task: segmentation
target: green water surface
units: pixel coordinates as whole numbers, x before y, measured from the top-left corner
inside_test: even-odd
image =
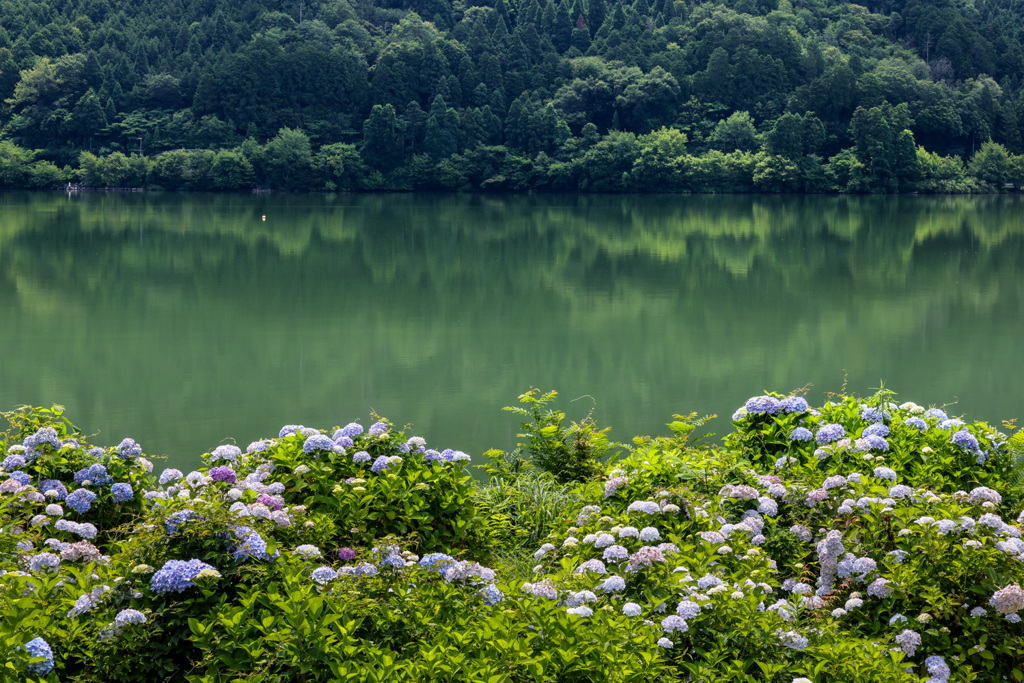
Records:
[[[195,467],[201,454],[227,441],[244,446],[290,422],[320,427],[371,421],[371,410],[404,425],[436,447],[462,449],[477,458],[486,448],[514,445],[516,417],[500,410],[531,386],[558,390],[570,419],[592,414],[616,439],[663,432],[673,413],[718,413],[711,431],[726,433],[730,414],[751,394],[810,386],[809,400],[822,401],[829,390],[868,394],[882,380],[903,399],[925,404],[958,403],[948,411],[994,422],[1024,416],[1024,201],[1017,197],[888,197],[644,196],[28,194],[0,194],[0,407],[58,402],[102,446],[131,436],[176,467]]]

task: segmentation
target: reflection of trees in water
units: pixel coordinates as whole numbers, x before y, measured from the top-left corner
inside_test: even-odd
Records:
[[[0,226],[0,310],[8,324],[0,336],[8,357],[41,359],[2,370],[8,387],[54,387],[91,411],[110,410],[110,386],[141,393],[141,402],[181,415],[210,404],[251,413],[262,434],[274,428],[269,403],[299,400],[304,411],[326,410],[325,422],[338,421],[339,395],[361,415],[371,407],[400,420],[413,418],[388,408],[396,383],[404,393],[435,394],[439,399],[417,407],[417,425],[452,420],[448,413],[494,412],[530,384],[623,397],[618,424],[660,424],[673,410],[731,410],[735,397],[768,388],[787,389],[813,379],[838,384],[841,370],[862,371],[868,382],[934,375],[936,358],[969,359],[973,348],[1004,348],[1024,298],[1016,275],[1024,230],[1013,218],[1016,198],[705,197],[271,196],[86,195],[70,200],[51,195],[4,195]],[[979,364],[963,361],[941,369],[952,382],[975,383]],[[167,443],[180,443],[180,424],[167,420]],[[318,416],[291,413],[312,424]]]

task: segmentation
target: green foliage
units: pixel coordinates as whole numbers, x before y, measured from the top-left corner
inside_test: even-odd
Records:
[[[589,414],[578,422],[572,421],[568,426],[564,425],[566,413],[553,407],[557,391],[542,393],[535,388],[519,396],[519,403],[525,407],[510,406],[503,409],[527,419],[519,424],[522,431],[517,437],[529,439],[528,443],[517,446],[517,450],[526,453],[535,467],[550,474],[560,483],[589,481],[599,470],[600,463],[619,446],[608,439],[607,434],[610,428],[598,429]]]
[[[578,430],[590,436],[590,448],[608,441],[588,420],[565,428],[564,415],[550,407],[556,392],[522,395],[525,434],[539,451],[489,452],[491,481],[477,486],[457,470],[458,452],[436,453],[380,420],[366,432],[351,424],[333,441],[318,431],[294,425],[242,452],[226,446],[204,456],[209,465],[179,480],[180,473],[152,481],[149,462],[125,443],[114,449],[91,449],[60,406],[11,410],[0,444],[7,453],[30,455],[22,469],[36,483],[47,477],[65,479],[96,461],[135,490],[131,500],[113,504],[108,483],[80,481],[98,496],[83,516],[98,526],[94,545],[71,542],[77,533],[59,524],[36,487],[4,482],[0,498],[0,599],[2,655],[7,676],[30,680],[25,642],[40,636],[52,646],[56,669],[45,680],[334,681],[661,681],[827,680],[854,683],[921,680],[928,675],[924,658],[939,654],[957,682],[1011,680],[1024,662],[1024,642],[1015,624],[998,613],[994,593],[1024,581],[1017,550],[1019,526],[1007,522],[1023,505],[1019,432],[1008,438],[984,423],[962,424],[909,402],[897,406],[885,390],[866,400],[839,395],[815,412],[795,397],[755,396],[734,418],[736,431],[717,448],[692,437],[708,418],[676,414],[666,436],[635,438],[633,448],[616,461],[586,468],[605,475],[569,488],[522,456],[560,453]],[[491,541],[502,546],[500,573],[444,552],[480,553],[458,533],[459,520],[485,520]],[[215,567],[168,592],[154,575],[168,560],[197,559]],[[852,440],[820,444],[791,439],[799,428],[819,431],[825,423],[842,426]],[[41,563],[44,536],[63,561]],[[137,609],[137,623],[116,623],[114,615]],[[917,633],[920,644],[905,645],[906,631]]]

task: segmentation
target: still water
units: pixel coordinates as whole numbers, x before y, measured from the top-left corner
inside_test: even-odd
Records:
[[[809,387],[809,401],[822,401],[830,390],[869,395],[882,381],[903,400],[952,405],[949,412],[994,423],[1024,415],[1024,201],[1016,197],[513,196],[355,195],[0,194],[0,408],[61,403],[96,444],[113,445],[128,435],[178,468],[197,466],[200,454],[228,441],[244,446],[290,422],[327,428],[378,413],[426,438],[431,446],[458,448],[478,457],[486,448],[515,445],[516,417],[500,410],[531,386],[556,390],[571,420],[589,413],[618,440],[663,432],[673,413],[718,413],[710,431],[725,433],[731,412],[752,394]]]

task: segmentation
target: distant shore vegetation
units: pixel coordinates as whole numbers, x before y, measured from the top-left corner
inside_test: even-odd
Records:
[[[735,0],[695,3],[678,0],[431,0],[397,3],[386,0],[138,2],[0,2],[0,188],[46,188],[64,185],[201,190],[377,191],[452,190],[632,192],[988,192],[1019,188],[1024,181],[1022,20],[1019,12],[996,6],[908,0],[844,4],[813,0]]]

